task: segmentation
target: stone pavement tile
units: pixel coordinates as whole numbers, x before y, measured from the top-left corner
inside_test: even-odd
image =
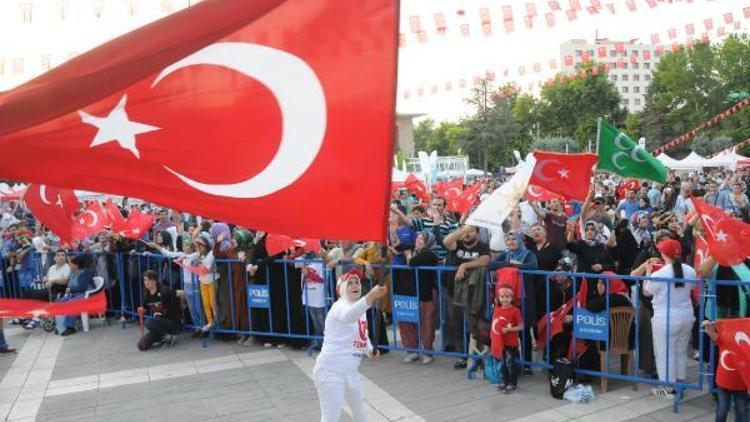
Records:
[[[586,422],[619,422],[631,419],[635,417],[639,416],[636,412],[626,409],[620,406],[617,406],[600,411],[593,414],[586,415],[576,419],[577,421]]]
[[[23,401],[19,400],[16,400],[11,409],[10,413],[7,417],[8,421],[12,421],[23,418],[35,417],[41,404],[43,399],[32,399]]]
[[[489,401],[476,401],[446,408],[433,412],[419,413],[426,421],[463,421],[467,422],[472,421],[507,421],[549,410],[546,406],[528,400],[516,402],[511,400],[493,400]],[[501,396],[505,399],[514,396],[514,394]]]
[[[37,421],[61,422],[92,421],[96,420],[96,407],[89,407],[87,408],[80,408],[49,413],[41,412],[37,415]]]
[[[571,420],[575,420],[574,419],[560,412],[555,409],[548,409],[548,410],[512,420],[512,422],[563,422]]]
[[[579,418],[587,415],[596,413],[615,406],[617,405],[603,398],[596,397],[591,402],[585,403],[571,403],[567,401],[561,401],[562,405],[554,408],[554,410],[572,419]]]
[[[39,414],[51,414],[77,410],[82,410],[96,407],[97,403],[97,396],[95,391],[92,391],[84,393],[73,394],[62,396],[47,397],[43,400],[39,410]]]
[[[679,409],[679,413],[674,413],[672,407],[667,408],[645,415],[655,419],[656,419],[662,422],[680,422],[695,419],[707,415],[715,415],[715,408],[707,408],[703,406],[695,406],[688,401],[682,403]]]
[[[126,385],[143,383],[149,381],[148,372],[145,368],[143,369],[138,369],[110,372],[105,372],[99,375],[99,389],[117,387]]]

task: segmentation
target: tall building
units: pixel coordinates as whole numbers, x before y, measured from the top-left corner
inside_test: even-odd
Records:
[[[563,65],[563,70],[568,73],[574,72],[578,64],[587,60],[592,60],[609,65],[609,77],[622,97],[622,105],[632,111],[641,111],[645,105],[645,94],[652,77],[651,73],[655,68],[664,52],[663,48],[652,45],[639,43],[637,39],[626,41],[617,41],[606,39],[597,39],[593,44],[582,39],[572,39],[560,45],[560,61]]]

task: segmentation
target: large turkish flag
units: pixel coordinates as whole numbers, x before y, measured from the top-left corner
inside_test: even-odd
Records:
[[[27,188],[24,194],[23,199],[28,207],[39,221],[53,232],[65,243],[71,243],[72,239],[73,215],[80,209],[80,203],[72,190],[43,185],[31,184]]]
[[[369,0],[362,2],[285,0],[215,0],[203,2],[109,42],[5,94],[0,95],[0,177],[138,197],[184,211],[263,230],[297,236],[331,238],[381,239],[385,236],[394,126],[398,13],[397,0]]]

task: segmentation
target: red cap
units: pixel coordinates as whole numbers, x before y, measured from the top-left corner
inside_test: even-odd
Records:
[[[676,240],[672,239],[668,239],[662,241],[657,244],[657,248],[660,253],[669,258],[673,260],[681,256],[682,251],[682,247],[680,243]]]

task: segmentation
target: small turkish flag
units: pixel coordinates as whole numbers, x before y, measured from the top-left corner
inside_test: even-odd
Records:
[[[750,318],[720,319],[714,322],[718,337],[717,344],[719,348],[716,381],[720,387],[733,390],[746,390],[750,388],[750,337],[748,330]]]
[[[722,209],[706,204],[701,198],[692,198],[696,211],[700,216],[702,224],[705,230],[705,236],[708,247],[709,253],[719,264],[729,266],[740,264],[750,255],[750,242],[746,241],[750,238],[750,226],[735,218],[728,216]]]
[[[412,193],[416,195],[421,201],[425,203],[429,202],[430,198],[430,194],[426,185],[413,174],[410,173],[407,177],[405,181],[405,185],[408,190]]]
[[[496,306],[493,312],[493,315],[491,323],[490,336],[491,352],[492,356],[498,359],[502,358],[504,347],[504,336],[500,330],[507,325],[507,319],[501,315],[501,310],[499,306]]]
[[[186,263],[181,259],[175,259],[173,262],[179,266],[189,271],[190,272],[199,276],[203,276],[208,274],[212,271],[208,268],[200,265],[196,266],[190,265]]]
[[[81,240],[100,232],[105,228],[105,221],[95,209],[90,208],[79,211],[76,215],[72,217],[72,226],[71,231],[73,239],[77,240]]]
[[[693,267],[697,269],[709,256],[708,245],[704,236],[698,234],[695,238],[695,251],[693,263]]]
[[[396,63],[398,44],[397,0],[369,0],[362,2],[287,0],[206,0],[99,46],[0,96],[0,177],[117,194],[145,199],[168,207],[269,232],[281,232],[299,236],[379,240],[384,238],[395,121]],[[339,218],[330,218],[345,202],[347,210]],[[317,204],[301,214],[299,204]]]
[[[109,220],[111,223],[111,229],[114,231],[119,232],[128,228],[127,223],[119,209],[114,203],[110,197],[105,203],[104,209],[108,216]]]
[[[45,185],[30,184],[27,188],[24,194],[23,199],[29,209],[37,219],[59,237],[63,243],[71,243],[73,239],[72,236],[72,227],[73,223],[71,216],[80,208],[80,204],[73,191],[68,189],[63,189]]]
[[[634,190],[638,190],[640,187],[640,182],[636,179],[629,179],[619,186],[616,191],[616,195],[619,200],[625,197],[628,191]]]
[[[154,219],[153,215],[142,211],[134,207],[130,212],[126,221],[125,222],[126,228],[118,233],[125,237],[136,240],[141,239],[150,229],[154,223]]]
[[[106,312],[107,302],[105,292],[102,290],[86,298],[82,297],[69,300],[64,300],[52,302],[28,299],[0,299],[0,318],[43,318],[56,316],[73,315],[80,315],[81,313],[100,314]]]
[[[89,209],[96,213],[101,225],[106,228],[112,227],[112,218],[109,212],[106,211],[99,202],[95,200],[89,204]]]
[[[579,154],[568,154],[544,152],[534,152],[536,163],[529,184],[538,186],[569,199],[584,200],[588,194],[594,166],[598,160],[598,155],[589,153]]]
[[[472,206],[478,201],[479,197],[483,184],[478,183],[463,190],[459,198],[457,209],[458,212],[463,215],[470,211]]]

